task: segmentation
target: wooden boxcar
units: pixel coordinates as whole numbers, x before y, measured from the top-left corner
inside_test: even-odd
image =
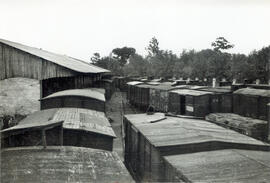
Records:
[[[112,95],[115,91],[115,87],[114,83],[112,79],[102,79],[99,83],[99,87],[102,88],[106,89],[105,90],[105,99],[108,100],[110,99]]]
[[[183,115],[187,115],[199,117],[203,117],[210,113],[210,97],[213,93],[211,92],[201,91],[186,89],[175,89],[177,90],[170,91],[169,94],[169,101],[170,105],[173,105],[169,108],[173,111],[172,112]]]
[[[166,182],[233,182],[242,183],[251,182],[249,183],[258,182],[268,182],[270,179],[270,152],[251,150],[243,150],[228,149],[224,150],[220,150],[177,155],[169,156],[164,157],[166,166],[165,167]]]
[[[129,103],[133,105],[134,104],[135,96],[135,86],[143,83],[144,82],[136,81],[131,81],[127,83],[127,99],[129,102]]]
[[[267,120],[267,112],[268,114],[267,107],[268,102],[269,104],[270,94],[270,90],[257,89],[249,88],[243,88],[238,90],[233,93],[233,112],[237,114],[258,119]]]
[[[162,84],[152,86],[149,90],[149,105],[153,106],[155,110],[155,111],[164,112],[168,112],[169,100],[169,92],[178,88],[178,86],[173,86],[172,83],[167,82],[165,83],[160,83]],[[180,87],[182,87],[181,84]]]
[[[113,139],[116,137],[112,128],[104,113],[92,110],[76,108],[56,108],[52,109],[49,109],[36,112],[30,115],[21,121],[17,126],[11,127],[1,131],[2,135],[2,142],[4,147],[33,146],[38,145],[43,145],[45,137],[45,145],[58,145],[62,144],[66,146],[72,146],[87,147],[99,149],[109,150],[111,151],[113,147]],[[55,126],[55,122],[63,122],[63,126]]]
[[[105,97],[104,93],[105,93],[104,89],[98,88],[89,88],[87,89],[74,89],[61,91],[50,95],[40,100],[41,110],[53,108],[73,107],[78,108],[83,108],[95,110],[105,112]]]
[[[117,153],[107,151],[88,148],[76,147],[51,146],[46,149],[43,149],[39,147],[22,147],[2,149],[1,152],[1,180],[4,182],[25,182],[29,183],[40,182],[125,182],[129,183],[134,182]]]
[[[268,140],[270,143],[270,103],[268,104],[267,105],[268,115],[267,113],[268,117],[268,124],[267,122],[268,125],[268,129],[267,127],[268,131]]]
[[[165,176],[165,165],[162,157],[164,156],[197,152],[231,148],[238,149],[244,149],[269,150],[269,146],[262,142],[236,132],[202,120],[198,120],[182,118],[166,117],[161,113],[156,113],[152,115],[142,114],[125,115],[124,119],[125,145],[125,162],[127,167],[135,174],[139,181],[153,181],[155,182],[166,181]]]
[[[202,88],[197,90],[204,91],[213,92],[213,93],[210,97],[210,112],[213,113],[231,113],[232,111],[233,102],[232,99],[232,91],[230,87],[220,87],[216,88],[209,87],[205,88]]]

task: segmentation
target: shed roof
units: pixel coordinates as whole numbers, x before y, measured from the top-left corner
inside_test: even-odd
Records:
[[[7,45],[20,50],[44,59],[54,63],[58,65],[62,66],[74,71],[84,73],[101,73],[110,72],[110,71],[93,65],[84,61],[67,56],[54,53],[40,49],[24,45],[19,43],[8,41],[9,40],[0,39],[0,42]]]
[[[244,182],[242,183],[251,182],[266,182],[270,180],[270,152],[247,150],[229,150],[222,150],[203,152],[169,156],[165,156],[165,161],[169,162],[174,168],[188,180],[192,182]]]
[[[60,91],[52,94],[41,99],[42,100],[53,98],[59,97],[70,96],[78,96],[82,97],[93,98],[102,101],[106,102],[105,101],[105,97],[103,92],[98,90],[99,89],[93,89],[88,88],[84,89],[73,89]]]
[[[266,145],[262,142],[249,137],[238,133],[232,130],[226,129],[217,125],[211,123],[204,120],[192,119],[172,117],[166,117],[166,119],[160,121],[155,123],[148,122],[155,118],[157,114],[152,115],[140,114],[133,114],[131,115],[125,115],[125,118],[137,129],[148,139],[151,144],[157,147],[178,146],[184,146],[190,144],[202,144],[206,142],[218,142],[231,143],[253,145],[260,146],[264,146]]]
[[[144,82],[136,81],[131,81],[126,84],[128,85],[135,85],[142,84]]]
[[[260,89],[247,88],[244,88],[240,89],[234,92],[234,94],[250,95],[255,96],[270,97],[270,90]]]
[[[49,109],[35,112],[19,122],[19,124],[15,126],[1,131],[2,133],[9,132],[20,129],[27,129],[30,127],[35,127],[49,123],[52,121],[56,122],[64,121],[63,126],[64,129],[69,129],[90,132],[95,133],[102,134],[107,136],[116,137],[114,132],[111,127],[111,125],[105,116],[104,113],[93,110],[77,108],[56,108],[52,109]]]
[[[212,92],[200,91],[188,89],[177,89],[170,92],[176,93],[180,95],[186,95],[199,96],[211,94],[213,94]]]
[[[2,169],[1,174],[1,179],[7,182],[134,182],[129,173],[123,164],[116,152],[107,151],[88,148],[61,146],[50,146],[45,149],[42,149],[38,147],[24,147],[3,149],[1,153],[1,165]]]

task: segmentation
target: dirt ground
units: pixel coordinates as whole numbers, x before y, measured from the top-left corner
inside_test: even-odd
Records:
[[[11,116],[13,118],[20,120],[22,117],[32,113],[39,110],[40,108],[39,100],[40,96],[40,85],[38,80],[26,78],[8,78],[10,79],[0,80],[0,118],[2,119],[7,116]]]
[[[106,114],[109,119],[110,119],[113,130],[114,130],[117,137],[114,141],[113,150],[118,153],[122,161],[124,161],[124,149],[122,137],[122,123],[123,115],[126,114],[132,114],[137,113],[137,112],[134,107],[130,106],[127,102],[126,97],[126,93],[124,92],[115,91],[110,100],[106,102]]]

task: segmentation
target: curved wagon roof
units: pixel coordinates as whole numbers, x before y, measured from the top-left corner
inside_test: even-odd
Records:
[[[99,89],[92,89],[88,88],[86,89],[73,89],[60,91],[52,94],[41,99],[41,100],[45,100],[47,99],[60,97],[71,96],[78,96],[82,97],[93,98],[102,101],[106,102],[105,101],[105,97],[103,92],[98,90]]]
[[[117,154],[118,153],[88,148],[65,146],[50,146],[46,149],[42,149],[39,147],[29,147],[9,148],[1,150],[1,165],[2,169],[0,178],[6,182],[27,182],[31,183],[36,182],[129,182],[134,182],[132,178]]]

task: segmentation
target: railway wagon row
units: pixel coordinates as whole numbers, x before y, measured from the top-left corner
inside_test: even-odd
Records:
[[[104,90],[100,89],[92,88],[90,89],[74,89],[58,92],[41,99],[41,110],[29,115],[15,126],[5,129],[1,131],[1,155],[2,153],[1,165],[3,168],[1,174],[1,181],[6,182],[88,182],[134,182],[117,153],[113,152],[113,142],[116,136],[105,114],[105,101]]]
[[[175,86],[171,83],[167,82],[163,83],[145,83],[138,81],[127,82],[127,98],[130,103],[145,112],[149,106],[152,106],[156,111],[184,115],[189,115],[199,117],[204,117],[210,113],[235,113],[240,115],[257,119],[268,120],[267,104],[270,98],[270,90],[262,89],[243,88],[233,92],[230,87],[216,87],[216,88],[204,86],[180,85]]]
[[[203,86],[182,85],[174,86],[170,83],[159,83],[151,84],[134,81],[128,83],[127,96],[128,101],[133,105],[139,108],[144,111],[151,105],[156,111],[163,112],[167,113],[168,112],[181,115],[190,115],[199,117],[203,117],[212,112],[232,112],[232,91],[228,88],[214,88]]]
[[[164,113],[156,113],[152,115],[142,114],[125,115],[124,119],[125,145],[125,165],[135,174],[138,181],[147,182],[196,182],[200,181],[207,182],[223,181],[240,182],[256,182],[260,180],[269,180],[270,175],[269,168],[270,149],[268,145],[260,141],[208,122],[204,120],[182,118],[165,116]]]

